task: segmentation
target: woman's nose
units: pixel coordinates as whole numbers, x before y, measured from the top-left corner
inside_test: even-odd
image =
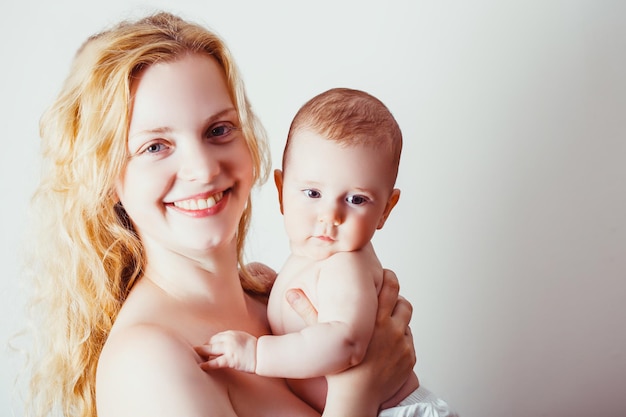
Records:
[[[182,146],[180,150],[180,166],[178,176],[181,179],[188,181],[193,181],[208,182],[220,172],[220,165],[219,156],[215,149],[210,149],[201,139],[198,144]]]

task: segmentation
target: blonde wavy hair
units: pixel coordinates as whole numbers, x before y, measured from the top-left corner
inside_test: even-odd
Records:
[[[122,207],[117,203],[113,188],[128,159],[127,137],[131,108],[130,88],[135,75],[144,68],[158,62],[175,60],[189,53],[206,54],[216,59],[225,73],[229,92],[236,108],[243,132],[254,162],[255,184],[265,182],[270,164],[265,132],[250,106],[240,74],[224,42],[215,34],[203,27],[167,13],[158,13],[136,21],[124,22],[88,39],[77,53],[68,76],[56,100],[43,116],[40,125],[43,159],[41,180],[32,200],[34,235],[28,242],[30,255],[26,262],[27,272],[35,281],[35,296],[31,305],[34,320],[37,324],[31,373],[27,410],[32,415],[43,416],[59,412],[66,416],[95,417],[95,375],[99,355],[120,309],[134,283],[141,276],[144,263],[142,245]],[[239,264],[243,272],[243,247],[249,224],[252,205],[248,196],[248,204],[239,224],[237,242]],[[263,292],[263,286],[244,271],[241,275],[243,289],[253,292]]]

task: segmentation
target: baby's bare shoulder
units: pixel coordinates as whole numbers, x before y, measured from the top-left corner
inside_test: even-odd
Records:
[[[359,269],[382,269],[381,264],[375,252],[370,244],[360,250],[341,252],[336,253],[328,258],[324,261],[325,265],[338,266],[346,265],[346,264]]]

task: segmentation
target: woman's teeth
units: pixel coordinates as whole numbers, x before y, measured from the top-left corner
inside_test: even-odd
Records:
[[[209,197],[205,199],[193,199],[178,201],[173,202],[174,206],[186,210],[202,210],[210,208],[214,206],[221,200],[223,196],[223,192],[220,192]]]

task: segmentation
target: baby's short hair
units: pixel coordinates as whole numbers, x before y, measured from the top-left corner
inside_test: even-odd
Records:
[[[394,179],[397,174],[402,146],[402,134],[397,122],[387,107],[380,100],[364,91],[346,88],[332,88],[312,98],[301,107],[295,116],[290,127],[283,155],[283,170],[285,168],[293,135],[298,132],[307,130],[348,147],[353,146],[370,146],[384,151],[391,159],[395,172]]]

